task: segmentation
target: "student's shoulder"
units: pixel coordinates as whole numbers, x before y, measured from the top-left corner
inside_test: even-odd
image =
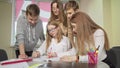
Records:
[[[38,25],[42,25],[42,23],[43,23],[41,19],[38,19],[37,23]]]
[[[19,19],[26,19],[26,16],[25,15],[21,15],[20,14]]]
[[[25,16],[24,15],[20,15],[17,22],[18,24],[23,26],[24,25],[26,24],[27,20]]]
[[[94,36],[99,36],[104,35],[104,31],[102,29],[98,29],[94,32]]]

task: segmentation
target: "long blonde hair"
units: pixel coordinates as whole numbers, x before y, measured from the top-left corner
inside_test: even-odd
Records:
[[[51,4],[51,12],[50,21],[54,21],[53,20],[59,19],[60,22],[63,23],[64,26],[67,27],[67,19],[65,14],[64,11],[62,2],[58,0],[53,0]],[[52,10],[52,5],[55,3],[57,3],[57,7],[59,10],[59,15],[58,16],[54,15],[53,11]]]
[[[94,45],[95,48],[95,42],[93,36],[94,32],[98,29],[99,29],[103,30],[104,34],[105,41],[104,46],[104,47],[107,51],[109,48],[109,43],[107,35],[104,29],[102,28],[98,25],[86,14],[82,12],[79,12],[75,13],[72,17],[70,21],[72,22],[70,23],[75,23],[77,28],[77,38],[76,36],[77,40],[77,44],[79,52],[79,54],[84,55],[86,51],[87,52],[86,48],[85,50],[85,46],[86,42],[89,46],[90,48],[91,44]]]
[[[59,25],[60,23],[61,22],[56,20],[54,21],[49,21],[47,25],[47,29],[46,40],[46,50],[47,50],[51,42],[52,37],[49,33],[48,31],[48,27],[49,25],[53,25],[58,28],[59,28],[57,35],[57,42],[59,43],[63,37],[62,34],[63,36],[62,31]]]

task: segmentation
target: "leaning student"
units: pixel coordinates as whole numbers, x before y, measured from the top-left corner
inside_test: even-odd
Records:
[[[42,43],[45,39],[43,31],[43,26],[42,22],[39,18],[40,11],[39,7],[35,4],[29,4],[26,9],[26,13],[25,14],[20,16],[17,22],[17,29],[16,40],[15,45],[16,51],[15,49],[16,57],[19,58],[23,58],[21,59],[31,57],[32,53],[34,49],[35,48],[36,48],[37,43],[40,39],[41,43]]]
[[[99,47],[98,52],[98,61],[102,61],[107,57],[106,50],[110,49],[109,48],[109,44],[108,40],[107,35],[104,29],[98,25],[85,13],[81,12],[78,12],[76,13],[71,17],[70,21],[73,28],[74,38],[75,36],[75,43],[74,41],[75,45],[75,49],[77,50],[77,55],[71,56],[65,56],[61,58],[62,61],[66,61],[70,62],[78,60],[80,62],[89,62],[88,55],[88,50],[89,52],[92,48],[94,52],[96,49],[97,48]]]

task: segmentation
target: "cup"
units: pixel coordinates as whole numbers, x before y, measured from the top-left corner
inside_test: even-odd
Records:
[[[98,60],[98,54],[95,50],[95,52],[88,52],[88,62],[93,64],[97,64]]]

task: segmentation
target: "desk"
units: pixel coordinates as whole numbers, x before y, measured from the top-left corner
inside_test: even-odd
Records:
[[[54,61],[47,61],[49,60],[45,61],[42,59],[40,61],[39,57],[38,59],[33,59],[33,61],[27,62],[18,63],[14,64],[2,65],[0,65],[0,68],[109,68],[109,67],[106,63],[102,62],[99,62],[96,64],[83,63],[73,62],[63,62],[59,61],[55,58],[54,57]],[[33,66],[36,64],[42,64],[42,65],[35,67],[30,67]],[[56,60],[58,61],[55,61]]]
[[[102,62],[100,62],[97,64],[81,63],[75,62],[68,62],[54,61],[50,61],[42,65],[37,67],[38,68],[109,68],[109,67],[106,63]],[[29,62],[28,64],[30,65],[34,63],[35,62]]]

